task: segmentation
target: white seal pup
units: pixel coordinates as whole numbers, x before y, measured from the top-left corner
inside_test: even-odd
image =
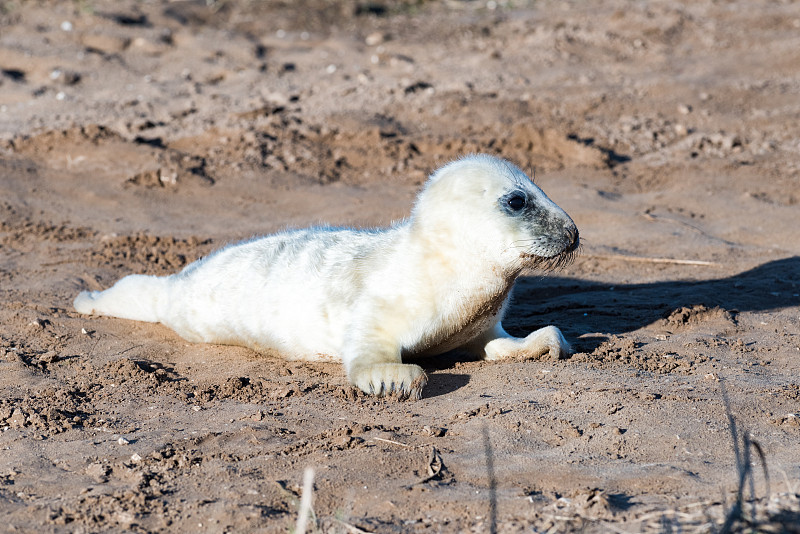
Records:
[[[487,155],[472,155],[450,163],[433,173],[420,193],[409,219],[382,230],[315,228],[285,232],[229,246],[187,266],[181,272],[165,277],[129,275],[107,290],[80,293],[73,303],[77,312],[164,323],[188,341],[241,345],[260,351],[276,350],[291,359],[320,360],[341,359],[351,383],[367,393],[418,399],[428,379],[420,366],[403,362],[416,356],[431,356],[459,348],[491,361],[517,354],[533,357],[549,352],[554,358],[571,350],[558,328],[549,325],[519,339],[508,335],[500,324],[516,278],[525,267],[552,267],[569,259],[579,242],[578,230],[570,217],[519,169],[506,161]]]

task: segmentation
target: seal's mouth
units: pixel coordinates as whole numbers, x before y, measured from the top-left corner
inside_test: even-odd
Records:
[[[521,256],[525,262],[527,267],[548,270],[560,270],[572,263],[579,252],[580,246],[580,241],[577,230],[568,233],[569,243],[563,247],[560,251],[550,255],[545,255],[540,253],[528,252],[523,252]]]
[[[524,253],[522,256],[525,261],[526,267],[547,270],[560,270],[567,266],[573,262],[578,253],[579,246],[577,245],[574,247],[552,256],[544,256]]]

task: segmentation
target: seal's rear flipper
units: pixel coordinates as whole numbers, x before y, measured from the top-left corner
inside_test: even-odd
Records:
[[[130,275],[120,280],[112,287],[104,291],[84,291],[77,296],[73,304],[78,313],[110,316],[127,319],[151,322],[159,322],[160,312],[166,304],[168,297],[168,286],[169,278],[141,275]]]

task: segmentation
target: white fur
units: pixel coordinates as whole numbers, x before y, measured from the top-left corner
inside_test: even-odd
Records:
[[[229,246],[168,277],[134,275],[123,278],[107,291],[82,292],[75,300],[75,309],[82,313],[107,315],[166,324],[188,341],[244,345],[260,351],[276,350],[293,359],[341,359],[353,384],[366,392],[419,398],[427,379],[420,366],[402,363],[405,358],[436,354],[461,347],[491,361],[517,354],[534,356],[548,352],[555,356],[570,350],[559,329],[549,326],[520,339],[509,336],[500,324],[516,275],[535,257],[553,258],[577,246],[577,232],[570,218],[517,168],[501,159],[481,155],[467,157],[449,164],[434,173],[419,196],[410,219],[383,230],[317,228],[290,231]],[[511,190],[522,188],[537,206],[537,214],[522,218],[501,210],[500,199]],[[540,217],[572,232],[568,239],[530,228]]]

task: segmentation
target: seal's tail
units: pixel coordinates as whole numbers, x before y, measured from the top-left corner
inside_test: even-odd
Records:
[[[73,302],[74,307],[78,313],[103,315],[135,320],[151,322],[158,322],[167,303],[169,278],[143,275],[130,275],[123,278],[110,288],[104,291],[85,291],[80,293]]]

